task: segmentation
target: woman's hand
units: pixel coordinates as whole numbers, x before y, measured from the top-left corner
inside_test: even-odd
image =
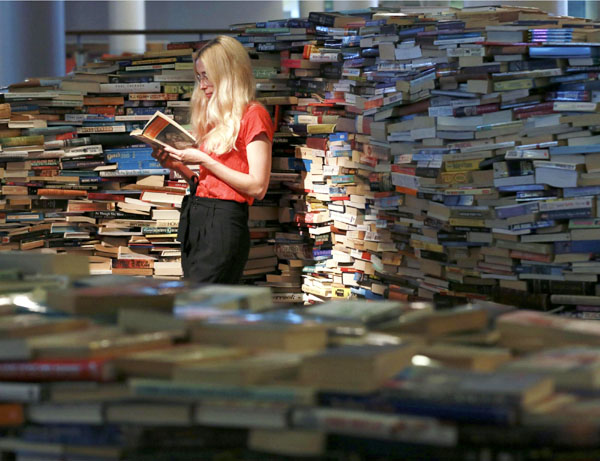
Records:
[[[193,148],[187,148],[181,150],[169,147],[165,147],[165,151],[169,153],[172,158],[185,164],[194,164],[205,165],[213,160],[208,154],[203,151],[199,149]]]
[[[157,148],[155,147],[151,155],[160,163],[163,168],[170,168],[168,169],[179,171],[184,164],[180,161],[173,158],[169,152],[162,148]]]

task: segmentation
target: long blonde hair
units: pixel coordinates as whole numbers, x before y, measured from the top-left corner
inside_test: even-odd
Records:
[[[217,36],[200,49],[194,59],[194,64],[200,59],[206,70],[207,77],[213,85],[214,90],[211,98],[206,98],[197,81],[191,99],[191,124],[193,132],[200,143],[204,143],[204,150],[220,155],[234,149],[239,132],[241,119],[247,106],[255,98],[255,85],[249,55],[242,45],[234,38],[226,36]]]

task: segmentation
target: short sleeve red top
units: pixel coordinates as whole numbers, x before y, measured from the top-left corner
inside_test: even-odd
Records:
[[[266,109],[260,103],[251,103],[247,108],[242,118],[239,131],[234,150],[221,155],[209,153],[212,158],[232,169],[245,173],[249,173],[249,168],[246,149],[248,144],[253,141],[256,136],[264,132],[272,143],[274,129],[272,120]],[[215,198],[240,202],[246,202],[251,205],[254,199],[236,190],[217,177],[205,168],[201,168],[196,192],[196,196],[200,197]]]

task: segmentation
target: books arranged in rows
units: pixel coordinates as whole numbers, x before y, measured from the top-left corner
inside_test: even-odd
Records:
[[[274,175],[283,174],[279,214],[285,231],[275,238],[282,269],[265,282],[274,288],[301,290],[305,301],[316,302],[338,298],[442,300],[451,305],[474,299],[496,300],[525,307],[550,308],[562,295],[597,296],[599,242],[598,237],[598,117],[596,77],[600,44],[594,23],[583,19],[552,16],[536,8],[486,7],[438,10],[429,9],[371,10],[345,16],[312,12],[307,18],[238,25],[232,28],[258,62],[280,62],[270,73],[272,82],[287,76],[288,95],[262,99],[279,113],[273,161]],[[301,276],[286,261],[294,256],[304,261]]]
[[[70,460],[81,453],[101,459],[147,459],[189,459],[183,453],[193,447],[200,454],[232,450],[252,456],[300,456],[318,459],[372,459],[386,449],[390,459],[405,459],[407,451],[417,459],[443,453],[445,459],[479,458],[489,451],[522,455],[541,448],[550,455],[593,449],[598,443],[597,395],[600,388],[600,328],[593,322],[483,301],[451,308],[422,302],[349,300],[330,301],[308,309],[275,307],[268,287],[188,286],[180,282],[103,275],[68,278],[67,288],[48,288],[45,309],[22,302],[0,312],[0,454]],[[159,429],[172,440],[145,438]],[[508,433],[515,439],[508,449],[504,443]],[[158,300],[151,307],[147,301],[153,296]],[[201,434],[212,434],[209,442]]]

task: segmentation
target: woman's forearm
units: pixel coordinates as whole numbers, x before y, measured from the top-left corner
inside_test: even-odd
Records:
[[[183,164],[181,164],[175,169],[185,180],[189,185],[193,185],[197,180],[196,178],[197,176],[198,175],[187,166]]]

